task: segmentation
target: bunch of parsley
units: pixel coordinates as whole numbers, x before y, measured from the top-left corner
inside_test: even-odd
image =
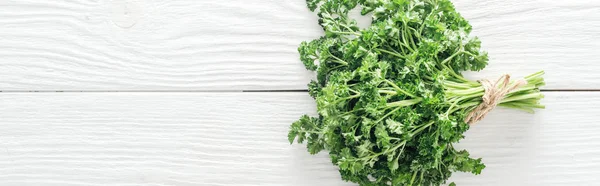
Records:
[[[485,91],[480,83],[465,79],[460,71],[479,71],[487,65],[488,54],[480,50],[480,41],[474,37],[468,37],[472,27],[455,9],[449,0],[307,0],[309,9],[318,13],[319,21],[326,35],[316,40],[301,43],[299,49],[300,57],[306,68],[317,72],[317,80],[309,83],[309,93],[317,101],[318,117],[303,116],[292,124],[288,137],[290,142],[307,143],[308,150],[312,155],[326,149],[329,153],[333,164],[337,165],[343,179],[363,185],[441,185],[456,171],[470,172],[478,175],[485,166],[480,159],[471,158],[466,150],[456,150],[452,145],[464,137],[463,133],[470,128],[465,116],[481,103]],[[543,97],[538,88],[543,85],[542,71],[525,77],[527,84],[506,95],[498,105],[533,112],[533,108],[543,108],[538,101]],[[362,30],[347,13],[358,6],[362,9],[362,15],[372,14],[372,25]]]

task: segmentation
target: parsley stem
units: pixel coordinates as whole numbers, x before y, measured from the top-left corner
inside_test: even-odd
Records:
[[[446,113],[446,116],[450,115],[449,114],[458,103],[462,101],[471,99],[476,98],[480,99],[479,98],[485,94],[483,92],[479,92],[481,93],[474,94],[467,96],[454,97],[452,98],[457,98],[454,102],[449,108]]]
[[[467,89],[463,90],[458,90],[450,91],[446,94],[455,95],[469,95],[479,93],[484,91],[484,89],[481,85],[480,87]]]
[[[414,95],[409,93],[406,91],[397,86],[396,84],[392,82],[387,79],[383,80],[391,86],[395,88],[396,90],[401,92],[409,96],[415,98],[413,97],[418,97]]]
[[[384,49],[378,49],[380,48],[376,49],[377,51],[387,53],[391,55],[393,55],[400,58],[404,59],[408,59],[406,57],[398,53],[389,51]]]
[[[350,35],[361,36],[361,35],[360,33],[352,32],[336,31],[328,31],[330,32],[338,34],[346,35]]]
[[[434,10],[431,10],[423,20],[419,29],[419,34],[422,35],[424,29],[426,24],[425,23],[429,17],[433,14]],[[435,7],[436,9],[438,8],[436,7]]]
[[[298,132],[311,133],[320,134],[324,134],[324,132],[322,131],[306,130],[299,129],[297,130]]]
[[[411,34],[411,41],[410,39],[411,43],[415,49],[419,49],[418,48],[415,41],[414,42],[414,38],[412,36]],[[417,32],[414,28],[410,27],[408,28],[410,29],[414,32],[412,33],[417,33]],[[409,34],[410,36],[410,33]]]
[[[505,103],[515,101],[529,99],[534,99],[532,98],[538,99],[542,98],[545,96],[541,93],[536,93],[532,94],[528,94],[516,96],[510,97],[503,99],[502,99],[500,103]]]
[[[403,46],[402,48],[403,43],[401,42],[399,38],[397,39],[398,41],[399,47],[397,48],[401,48],[400,49],[402,53],[402,54],[406,54],[406,52],[404,48]]]
[[[402,33],[402,37],[403,43],[407,49],[408,49],[412,52],[414,53],[415,51],[415,49],[414,49],[410,46],[407,38],[408,36],[406,34],[406,27],[403,27]]]
[[[355,30],[351,28],[344,24],[340,24],[349,31],[352,32],[357,32]]]
[[[459,80],[461,80],[465,83],[473,84],[472,81],[470,81],[459,75],[451,68],[447,66],[443,63],[440,63],[441,65],[449,70],[450,74]],[[476,82],[475,84],[477,84]]]
[[[390,139],[395,140],[402,141],[402,139],[393,137],[389,137]]]
[[[347,97],[335,100],[335,101],[330,104],[336,104],[340,102],[341,101],[347,100],[350,99],[356,98],[361,96],[360,94],[357,94]]]
[[[461,104],[450,111],[451,112],[455,112],[457,110],[461,109],[465,109],[470,110],[466,108],[477,106],[482,102],[478,101],[471,101],[469,102],[468,102]]]
[[[336,66],[327,70],[331,71],[339,68],[346,67],[346,65],[339,65],[337,66]]]
[[[540,71],[535,73],[530,75],[529,75],[525,77],[526,80],[538,78],[542,76],[545,72],[544,71]]]
[[[411,33],[409,32],[411,31],[406,29],[408,28],[410,29],[405,21],[403,21],[403,26],[404,24],[403,31],[405,35],[405,37],[410,38],[410,40],[408,41],[407,45],[409,45],[408,43],[410,43],[412,47],[412,48],[416,50],[417,48],[417,47]],[[406,40],[408,40],[407,38]],[[414,50],[413,51],[414,53]]]
[[[423,180],[424,172],[425,171],[420,171],[420,180]],[[437,160],[437,159],[436,158],[436,160]]]
[[[473,57],[477,57],[478,56],[470,52],[466,51],[463,50],[462,53],[465,54],[469,55]]]
[[[519,95],[529,94],[532,93],[536,93],[538,88],[537,86],[530,84],[528,84],[514,91],[507,94],[506,97],[511,97]]]
[[[405,146],[406,143],[403,143],[402,147],[400,151],[397,155],[397,157],[401,157],[400,156],[403,152],[405,148],[406,144]]]
[[[393,107],[401,107],[410,106],[421,102],[422,100],[422,98],[413,98],[415,99],[410,99],[406,100],[391,102],[392,103],[387,103],[387,106],[388,108]]]
[[[378,90],[378,93],[383,93],[391,95],[395,95],[398,93],[396,91],[382,90]]]
[[[460,50],[457,52],[456,52],[441,62],[441,64],[445,64],[447,63],[455,57],[463,52],[462,49]]]
[[[346,65],[347,67],[348,64],[349,63],[339,58],[334,55],[331,55],[331,57],[332,57],[336,60],[333,62],[337,62],[343,65]]]
[[[453,108],[454,107],[456,106],[459,101],[463,101],[461,99],[457,99],[457,100],[452,103],[452,104],[448,109],[446,113],[446,116],[448,116],[450,112]]]
[[[400,47],[402,51],[403,48],[407,48],[409,51],[414,53],[416,51],[414,50],[407,44],[403,42],[404,43],[400,43],[401,46],[405,46],[404,47]]]
[[[391,47],[386,47],[393,52],[400,54],[399,52],[395,50]]]
[[[426,128],[430,126],[434,123],[434,121],[430,121],[430,122],[422,126],[416,130],[411,133],[413,135],[415,135],[419,133]]]
[[[510,103],[502,103],[504,104],[500,104],[498,105],[504,107],[509,108],[516,109],[524,111],[528,113],[534,113],[534,110],[532,108],[528,108],[528,106],[526,107],[522,105],[518,105]]]
[[[444,85],[448,87],[459,88],[465,88],[463,89],[473,88],[481,86],[480,84],[463,83],[455,82],[451,80],[446,80],[442,82],[444,83]]]
[[[409,186],[412,186],[416,177],[416,176],[419,171],[415,171],[413,174],[411,179],[410,182]]]
[[[399,144],[392,148],[390,148],[384,151],[382,151],[378,153],[376,153],[370,156],[363,158],[360,159],[370,159],[374,158],[383,154],[387,154],[392,151],[394,151],[399,148],[402,147],[402,149],[400,153],[402,153],[403,150],[405,145],[408,142],[405,140],[399,143]]]
[[[393,110],[389,112],[385,115],[376,121],[375,123],[379,123],[380,122],[384,119],[388,117],[390,115],[394,113],[400,109],[402,107],[398,107]]]

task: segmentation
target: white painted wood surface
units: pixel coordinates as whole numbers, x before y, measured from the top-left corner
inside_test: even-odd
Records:
[[[1,93],[0,122],[0,186],[43,185],[225,185],[316,186],[353,185],[341,181],[337,171],[325,153],[314,156],[309,155],[301,144],[290,146],[285,137],[289,124],[305,113],[315,114],[315,108],[311,98],[304,93]],[[463,186],[501,185],[596,185],[600,180],[600,126],[596,115],[599,111],[600,93],[571,93],[549,92],[544,102],[548,108],[533,115],[513,110],[499,109],[468,131],[467,137],[459,146],[468,149],[474,156],[483,157],[487,166],[482,175],[456,174],[452,180]]]
[[[51,0],[1,0],[0,5],[0,130],[0,186],[52,185],[124,185],[206,185],[325,186],[354,185],[342,181],[325,153],[311,157],[301,145],[289,145],[286,140],[288,125],[304,113],[315,114],[315,107],[311,98],[303,92],[221,93],[225,91],[258,90],[301,90],[314,75],[304,69],[295,50],[299,42],[319,37],[322,33],[316,22],[316,16],[305,8],[304,0],[147,0]],[[543,101],[547,108],[533,115],[499,108],[469,131],[465,140],[458,145],[483,158],[487,166],[482,175],[457,174],[451,179],[462,186],[497,185],[598,185],[600,172],[600,125],[596,116],[600,111],[600,92],[551,91]],[[600,0],[561,1],[545,0],[454,0],[458,9],[474,26],[473,34],[481,38],[485,49],[490,53],[491,63],[482,73],[467,73],[470,78],[495,78],[504,72],[518,77],[540,70],[546,70],[547,90],[600,90],[600,52]],[[52,91],[81,91],[85,93],[57,93]],[[52,93],[21,93],[24,91],[48,91]]]
[[[128,90],[140,91],[159,90],[245,90],[304,89],[312,74],[306,71],[298,61],[297,45],[302,41],[319,37],[322,33],[314,14],[305,9],[305,0],[230,0],[226,1],[210,0],[182,0],[122,1],[96,0],[92,1],[76,0],[63,1],[31,0],[0,0],[0,86],[0,90],[26,91],[33,90],[47,91],[62,90],[72,91],[87,90],[103,91]],[[474,35],[480,36],[491,57],[491,65],[482,73],[469,73],[472,78],[495,78],[504,72],[520,76],[546,69],[548,86],[544,89],[600,89],[599,79],[600,36],[600,1],[594,0],[561,1],[547,0],[454,0],[458,9],[474,26]]]

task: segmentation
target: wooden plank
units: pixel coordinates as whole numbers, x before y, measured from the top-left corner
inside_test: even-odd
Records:
[[[297,45],[302,41],[318,37],[323,33],[317,23],[317,17],[305,8],[305,1],[254,0],[206,1],[189,0],[129,1],[70,1],[50,2],[44,0],[0,1],[0,71],[0,90],[232,90],[255,89],[291,89],[304,87],[310,78],[298,59]]]
[[[600,175],[600,137],[596,134],[600,132],[597,115],[600,103],[599,92],[546,92],[543,102],[548,108],[539,111],[533,115],[521,112],[506,109],[496,110],[490,114],[480,123],[474,126],[466,133],[466,137],[458,146],[469,150],[470,153],[476,157],[482,157],[487,167],[481,175],[475,176],[463,173],[455,175],[453,179],[459,185],[542,185],[546,186],[577,185],[596,185],[600,182],[600,178],[595,175]]]
[[[304,93],[2,93],[0,99],[0,185],[225,185],[270,185],[274,186],[303,185],[325,186],[340,185],[354,185],[343,182],[325,152],[315,156],[310,156],[302,145],[290,146],[285,138],[289,124],[304,113],[315,114],[314,102]],[[476,157],[482,157],[487,166],[481,175],[457,174],[452,180],[461,185],[594,185],[599,182],[600,166],[600,127],[597,123],[596,113],[600,112],[600,93],[590,92],[565,93],[561,92],[548,92],[544,102],[548,108],[533,115],[505,109],[496,110],[480,123],[472,127],[464,141],[458,145],[467,149]]]
[[[600,1],[592,0],[562,1],[544,0],[452,0],[463,16],[467,18],[474,27],[472,35],[479,36],[482,41],[482,47],[490,53],[490,65],[479,73],[467,73],[472,78],[478,79],[485,78],[495,78],[505,73],[512,74],[516,77],[522,77],[541,70],[545,70],[547,85],[544,89],[565,90],[572,90],[579,89],[583,90],[600,89],[600,76],[596,72],[600,70],[598,63],[600,58],[600,43],[596,42],[600,39],[600,10]]]
[[[139,1],[73,1],[49,2],[41,0],[0,1],[0,79],[0,91],[56,91],[103,91],[126,90],[138,91],[165,90],[268,90],[303,89],[313,74],[305,70],[299,61],[296,47],[302,41],[319,37],[323,33],[316,22],[316,16],[305,8],[305,1],[256,0],[204,1],[183,0]],[[599,54],[600,26],[600,2],[592,0],[566,1],[540,0],[525,1],[517,0],[455,0],[456,7],[475,25],[474,34],[482,38],[484,48],[490,52],[491,64],[483,73],[468,73],[471,78],[496,78],[502,73],[510,73],[518,77],[541,70],[547,70],[547,89],[599,89]]]
[[[287,140],[288,125],[307,112],[315,111],[310,97],[302,93],[279,94],[241,93],[31,93],[18,94],[1,93],[0,124],[0,185],[212,185],[270,185],[274,186],[289,185],[344,185],[335,167],[330,164],[327,154],[312,156],[301,146],[291,146]]]

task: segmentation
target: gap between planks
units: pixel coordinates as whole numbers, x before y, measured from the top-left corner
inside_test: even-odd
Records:
[[[15,91],[7,90],[9,91],[0,91],[0,93],[64,93],[124,93],[180,93],[178,92],[185,93],[189,92],[194,93],[194,92],[201,93],[259,93],[263,92],[267,93],[288,92],[308,92],[308,89],[290,89],[288,90],[69,90],[65,91],[55,90],[37,90],[25,91],[21,90]],[[600,89],[547,89],[545,90],[539,90],[542,92],[600,92]]]

